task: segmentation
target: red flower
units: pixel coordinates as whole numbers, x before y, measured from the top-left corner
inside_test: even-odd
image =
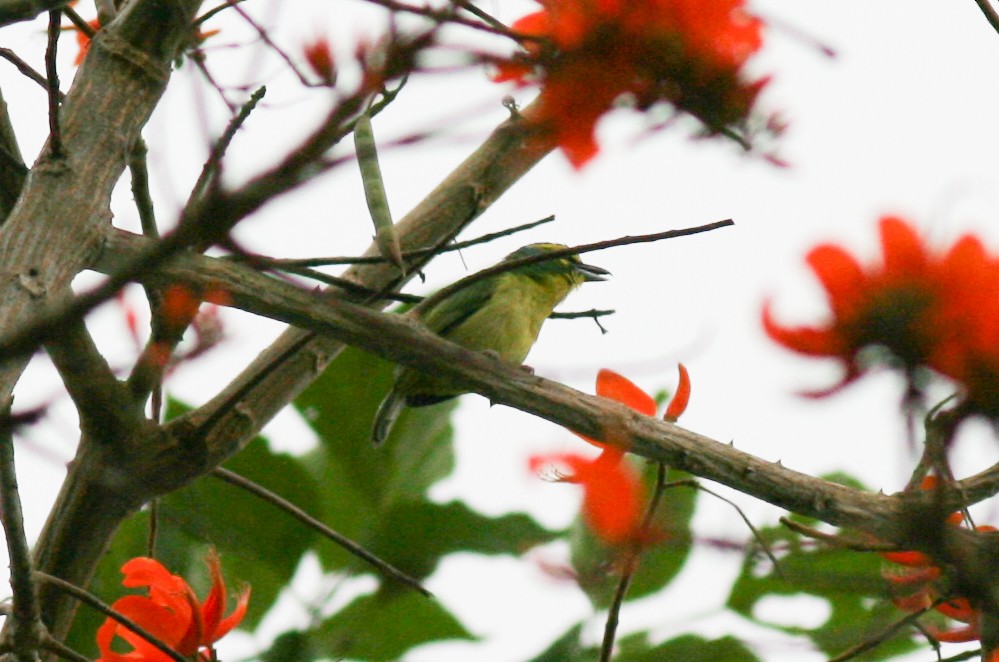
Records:
[[[623,440],[617,440],[617,445],[608,445],[582,435],[576,435],[603,450],[595,460],[573,453],[534,456],[528,461],[531,471],[539,472],[544,465],[554,463],[564,465],[569,471],[559,476],[560,481],[582,485],[584,492],[582,514],[585,522],[598,538],[609,544],[647,543],[658,539],[662,536],[643,526],[643,505],[644,492],[639,476],[624,458]],[[596,382],[596,394],[623,404],[646,416],[655,416],[657,407],[655,400],[622,375],[608,369],[600,369]],[[681,385],[674,400],[682,399],[683,379],[681,375]],[[614,430],[606,430],[605,438],[613,440]],[[682,376],[687,372],[681,367]],[[689,379],[686,388],[689,394]]]
[[[944,573],[928,555],[915,551],[881,552],[883,558],[901,567],[890,569],[883,574],[892,588],[892,603],[903,611],[915,612],[927,609],[943,596],[938,582]],[[981,614],[966,597],[952,596],[934,607],[934,611],[948,618],[966,624],[946,631],[931,624],[925,626],[925,631],[931,634],[938,641],[955,643],[975,641],[981,638]],[[937,488],[938,480],[936,476],[930,475],[924,478],[920,486],[923,491]],[[959,511],[948,516],[945,521],[949,526],[961,526],[964,522],[964,517]],[[979,532],[995,531],[994,526],[982,525],[974,528]]]
[[[513,80],[525,86],[533,76],[541,83],[540,114],[532,119],[540,132],[559,146],[577,169],[594,156],[598,149],[594,136],[596,121],[626,94],[641,111],[664,101],[699,118],[710,133],[718,133],[746,119],[765,80],[749,83],[740,75],[743,64],[762,44],[762,22],[743,11],[743,0],[538,0],[544,9],[514,22],[513,30],[532,39],[525,40],[527,52],[499,64],[498,81]]]
[[[228,617],[223,618],[226,601],[226,588],[222,578],[218,557],[212,551],[206,559],[212,576],[212,588],[207,598],[200,604],[195,593],[183,578],[169,573],[164,566],[154,559],[143,557],[133,558],[121,567],[125,577],[122,583],[127,587],[148,587],[149,596],[133,595],[122,597],[114,603],[113,608],[130,619],[182,655],[191,656],[198,655],[198,660],[215,659],[204,649],[211,650],[212,644],[238,625],[245,615],[250,593],[248,588],[239,594],[236,607]],[[97,642],[102,657],[96,662],[168,662],[172,659],[136,633],[109,617],[97,631]],[[116,635],[135,649],[127,654],[112,652],[111,647]]]
[[[331,86],[335,84],[336,78],[336,70],[330,45],[328,39],[324,36],[320,36],[303,46],[303,54],[307,63],[325,85]]]
[[[74,60],[74,66],[79,66],[85,57],[89,49],[91,36],[84,32],[74,25],[63,29],[76,31],[76,39],[78,47],[78,53]],[[86,23],[94,33],[100,29],[100,23],[98,19],[92,19]]]
[[[768,301],[763,310],[763,326],[773,339],[791,349],[810,356],[839,358],[846,370],[842,382],[814,396],[833,392],[860,376],[867,365],[860,360],[861,351],[872,346],[884,349],[909,372],[923,365],[966,384],[972,402],[994,392],[995,377],[999,372],[999,259],[987,255],[979,240],[971,235],[960,238],[948,251],[934,253],[907,222],[891,215],[880,220],[882,261],[864,268],[841,247],[826,244],[811,250],[806,259],[827,292],[832,319],[823,326],[790,328],[778,325],[773,319]]]
[[[539,471],[543,465],[554,463],[563,465],[571,471],[561,477],[559,481],[580,484],[583,488],[583,501],[581,511],[585,522],[595,535],[606,543],[614,545],[640,541],[646,536],[642,526],[642,513],[643,491],[640,478],[623,457],[605,451],[594,460],[577,454],[561,454],[531,457],[529,465],[532,471]]]

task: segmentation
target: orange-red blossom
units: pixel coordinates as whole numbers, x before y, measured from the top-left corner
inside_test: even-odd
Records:
[[[551,462],[569,469],[559,480],[581,485],[583,489],[582,515],[585,522],[595,535],[608,544],[646,543],[661,538],[660,534],[646,530],[643,520],[644,492],[639,474],[624,458],[625,450],[617,446],[605,444],[579,434],[579,437],[603,450],[595,460],[576,453],[565,453],[533,456],[529,461],[530,470],[536,472]],[[621,403],[644,415],[654,416],[657,408],[655,400],[626,378],[611,370],[601,368],[596,379],[596,394]],[[666,414],[668,420],[676,420],[686,406],[690,391],[689,380],[686,369],[680,364],[680,384]]]
[[[744,0],[538,0],[544,9],[515,21],[511,29],[524,36],[525,52],[498,64],[498,81],[512,80],[521,85],[540,83],[540,113],[533,118],[539,131],[561,148],[575,168],[580,168],[599,151],[594,136],[597,120],[623,98],[628,98],[637,109],[645,110],[662,101],[699,118],[710,133],[717,133],[745,121],[766,79],[750,82],[741,74],[744,63],[762,46],[762,22],[744,11]]]
[[[999,260],[986,252],[979,238],[965,234],[946,250],[933,250],[906,220],[888,215],[880,220],[881,260],[864,266],[839,245],[823,244],[809,252],[806,259],[825,290],[831,314],[825,323],[817,326],[785,327],[774,321],[769,302],[763,306],[763,327],[774,340],[793,350],[809,356],[837,358],[845,368],[844,378],[831,388],[812,395],[825,395],[857,379],[868,366],[861,351],[874,346],[886,351],[909,374],[919,368],[929,368],[964,384],[966,400],[974,410],[992,414],[999,413]]]
[[[892,587],[892,601],[896,607],[904,611],[917,612],[931,607],[940,614],[965,625],[947,630],[943,630],[927,624],[924,629],[938,641],[957,643],[975,641],[981,638],[981,614],[966,597],[953,596],[933,606],[941,598],[938,583],[943,573],[930,557],[919,551],[881,552],[883,558],[898,566],[882,573]],[[958,512],[946,517],[946,525],[959,526],[965,521],[963,515]],[[919,488],[925,490],[935,489],[938,483],[936,476],[926,476]],[[983,525],[974,529],[981,532],[996,531],[993,526]],[[999,651],[994,651],[989,658],[990,662],[999,662]]]
[[[330,86],[334,85],[337,77],[335,61],[328,37],[318,36],[304,44],[302,48],[303,56],[312,70],[320,79],[323,84]]]
[[[213,644],[238,625],[245,615],[250,595],[249,587],[240,592],[234,610],[223,619],[227,596],[217,555],[211,551],[206,560],[212,577],[212,586],[209,594],[202,603],[184,578],[172,574],[156,560],[144,557],[133,558],[122,566],[125,587],[148,587],[149,596],[131,595],[120,598],[112,605],[113,609],[126,616],[180,654],[186,656],[196,656],[200,662],[215,659],[210,652]],[[97,643],[102,657],[96,662],[171,662],[171,658],[145,639],[110,617],[97,631]],[[134,649],[126,653],[113,652],[112,645],[117,637],[123,640]]]

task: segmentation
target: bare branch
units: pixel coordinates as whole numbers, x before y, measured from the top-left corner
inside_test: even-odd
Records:
[[[62,158],[62,143],[59,119],[60,99],[59,81],[56,60],[58,45],[58,40],[61,30],[61,11],[55,9],[49,13],[48,40],[45,57],[48,98],[49,139],[48,144],[49,156],[54,159]]]
[[[0,27],[19,22],[31,20],[45,12],[65,6],[70,0],[0,0]]]

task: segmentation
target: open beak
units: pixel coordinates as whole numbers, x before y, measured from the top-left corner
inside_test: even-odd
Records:
[[[576,271],[583,275],[585,281],[603,281],[612,274],[605,269],[583,263],[579,263],[575,265]]]

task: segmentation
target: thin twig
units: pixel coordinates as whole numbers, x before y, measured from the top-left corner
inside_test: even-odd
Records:
[[[147,288],[147,295],[153,315],[150,339],[126,381],[134,401],[143,402],[160,387],[166,362],[153,360],[153,356],[161,356],[167,352],[172,352],[181,339],[185,328],[174,329],[168,333],[159,310],[160,296]],[[265,86],[256,90],[231,119],[226,128],[215,143],[189,196],[186,208],[194,207],[200,198],[216,184],[222,167],[222,160],[237,132],[266,93]],[[142,224],[144,234],[156,236],[155,218],[150,218]],[[202,244],[199,249],[208,248]]]
[[[780,517],[779,522],[784,526],[805,537],[822,542],[832,547],[854,551],[865,552],[888,552],[899,551],[898,545],[876,541],[862,541],[838,535],[826,533],[792,520],[787,517]]]
[[[440,9],[425,5],[415,6],[393,0],[367,0],[372,4],[378,5],[394,13],[399,12],[422,16],[439,25],[448,24],[455,24],[489,33],[514,38],[518,36],[505,26],[499,27],[459,16],[449,9]]]
[[[222,134],[215,142],[198,178],[189,195],[186,207],[188,208],[208,191],[217,180],[222,167],[222,160],[236,134],[265,95],[267,86],[261,86],[253,92],[247,100],[230,120]]]
[[[630,236],[555,250],[514,260],[505,261],[477,272],[445,287],[425,299],[418,307],[417,313],[428,310],[440,302],[475,283],[490,277],[526,266],[547,261],[619,246],[641,243],[648,243],[711,231],[735,224],[730,218],[704,225],[643,235]]]
[[[44,633],[35,584],[32,578],[32,561],[30,549],[25,535],[23,518],[15,468],[12,430],[8,428],[0,432],[0,516],[5,534],[10,562],[10,582],[13,594],[13,607],[10,619],[11,644],[18,659],[32,659],[36,654]],[[13,399],[9,398],[2,408],[3,416],[10,416]]]
[[[97,31],[84,19],[76,12],[74,8],[68,5],[64,5],[61,10],[73,24],[75,28],[85,35],[89,38],[93,38]]]
[[[62,158],[62,149],[59,118],[60,101],[59,92],[59,81],[57,67],[58,38],[61,32],[61,22],[62,12],[59,10],[49,11],[48,40],[45,57],[48,98],[49,130],[49,150],[51,158]]]
[[[305,512],[289,501],[254,482],[222,467],[217,467],[210,472],[213,476],[242,489],[266,501],[314,529],[334,542],[353,555],[369,563],[385,576],[401,583],[417,591],[427,597],[433,597],[432,593],[422,586],[419,581],[379,558],[355,542],[335,531],[322,522]]]
[[[600,653],[600,662],[610,662],[619,621],[620,611],[644,548],[644,541],[640,539],[635,541],[627,552],[624,567],[608,611]],[[644,534],[650,532],[652,521],[664,494],[666,485],[667,467],[660,461],[657,465],[657,473],[655,487],[646,509],[640,530]]]
[[[111,618],[136,633],[152,645],[177,662],[189,662],[188,658],[182,655],[129,618],[114,609],[89,592],[58,577],[39,571],[33,573],[35,578],[53,586]]]
[[[842,653],[828,660],[828,662],[845,662],[859,655],[880,645],[901,629],[909,625],[913,625],[929,636],[918,622],[918,618],[947,601],[945,598],[939,598],[928,606],[909,614],[890,625],[886,630],[853,646]],[[939,642],[934,645],[939,658]],[[971,658],[947,658],[953,660]]]
[[[228,1],[206,12],[197,18],[192,22],[192,26],[196,29],[202,24],[217,14],[238,4],[246,0],[228,0]]]
[[[47,91],[49,88],[48,80],[40,73],[33,68],[13,51],[6,48],[0,48],[0,58],[5,59],[15,66],[21,73]],[[60,102],[64,100],[64,93],[58,92]]]
[[[469,247],[493,241],[500,238],[528,230],[555,221],[554,215],[536,221],[520,225],[501,231],[487,234],[468,240],[452,243],[442,248],[429,248],[412,250],[404,252],[403,256],[407,261],[414,257],[422,257],[432,252],[438,254],[462,250]],[[290,267],[314,267],[361,264],[378,264],[387,262],[386,258],[379,256],[361,256],[323,257],[300,259],[290,259],[268,258],[260,256],[253,256],[262,260],[264,264],[277,269],[286,269]]]
[[[131,177],[131,187],[143,234],[151,238],[158,238],[159,234],[155,216],[155,209],[150,192],[147,162],[147,154],[148,150],[145,141],[140,137],[136,142],[129,154],[128,165]]]
[[[509,28],[502,22],[467,0],[451,0],[455,6],[465,10],[474,15],[488,25],[499,30],[509,31]]]
[[[397,301],[409,303],[417,303],[424,298],[420,296],[402,293],[386,292],[382,290],[374,290],[358,284],[351,280],[327,274],[313,269],[298,267],[284,267],[280,271],[308,278],[327,285],[340,288],[349,293],[366,298],[373,299]]]
[[[771,562],[777,575],[782,579],[786,579],[779,562],[760,532],[754,525],[742,509],[733,501],[705,487],[697,481],[693,479],[685,479],[670,483],[665,487],[689,487],[706,493],[718,499],[732,507],[750,530],[755,539],[765,554]]]
[[[70,648],[50,635],[46,634],[41,643],[42,647],[63,659],[69,660],[72,662],[91,662],[90,658],[85,656]]]
[[[260,25],[248,14],[240,7],[236,4],[230,5],[257,33],[258,37],[278,55],[295,75],[304,86],[309,87],[315,87],[316,85],[308,80],[291,57],[278,45],[272,40],[267,30]]]
[[[604,310],[598,309],[592,309],[584,311],[560,312],[552,313],[548,319],[568,319],[591,318],[595,318],[607,316],[615,314],[617,310],[609,309]]]

